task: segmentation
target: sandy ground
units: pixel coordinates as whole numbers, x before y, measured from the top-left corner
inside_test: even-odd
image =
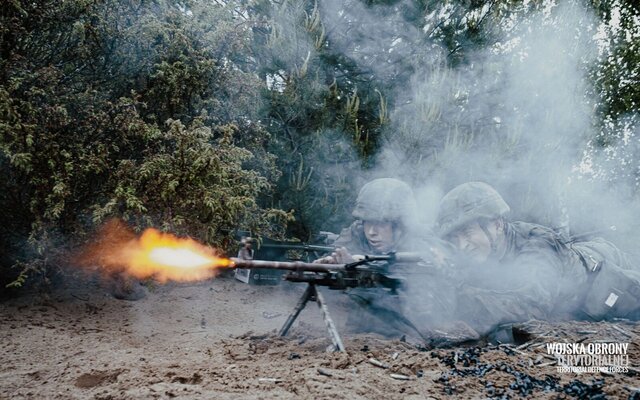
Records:
[[[42,398],[85,399],[191,398],[196,399],[287,399],[492,398],[640,398],[640,325],[622,322],[614,323],[528,324],[531,340],[521,345],[475,345],[445,349],[425,350],[401,341],[366,335],[343,335],[347,353],[325,352],[329,344],[318,309],[314,304],[304,310],[288,338],[274,336],[304,289],[304,285],[285,283],[280,286],[250,286],[226,276],[202,283],[152,286],[144,298],[137,301],[116,300],[97,282],[69,281],[47,295],[30,294],[0,304],[0,361],[0,399]],[[630,342],[629,360],[633,367],[628,373],[558,373],[552,357],[546,355],[546,343],[559,341],[591,343],[600,340]],[[345,295],[324,290],[338,327],[343,328],[349,304]],[[379,361],[382,366],[372,364],[371,358]]]

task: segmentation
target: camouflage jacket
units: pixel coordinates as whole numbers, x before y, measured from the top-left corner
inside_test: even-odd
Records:
[[[457,316],[469,323],[481,334],[488,333],[498,325],[535,319],[551,320],[583,318],[590,305],[603,303],[608,295],[607,288],[612,285],[619,286],[621,280],[631,288],[640,286],[640,281],[617,248],[601,238],[589,241],[573,242],[561,236],[550,228],[530,223],[515,222],[506,224],[505,232],[507,241],[505,254],[501,258],[482,266],[466,269],[459,288],[458,302],[461,306]],[[612,310],[600,310],[590,315],[593,319],[602,319],[606,314],[613,315],[628,314],[630,310],[622,307],[621,311],[611,313]],[[610,273],[616,274],[615,278],[605,278]],[[601,282],[607,287],[596,290]],[[591,299],[593,291],[598,292],[595,299]],[[601,274],[600,268],[608,273]]]
[[[353,333],[377,333],[389,337],[402,336],[397,326],[394,314],[400,311],[402,303],[398,295],[385,288],[351,288],[346,291],[347,295],[353,300],[355,306],[350,312],[346,321],[347,329]],[[370,255],[379,254],[374,248],[370,246],[365,236],[362,221],[357,220],[340,232],[339,236],[333,244],[337,247],[344,247],[353,255]]]
[[[449,315],[453,309],[452,304],[450,280],[439,276],[435,276],[429,271],[419,271],[420,265],[399,265],[393,265],[392,274],[406,281],[399,293],[385,288],[354,288],[347,290],[347,294],[358,306],[351,311],[347,320],[347,328],[353,332],[377,333],[389,337],[399,337],[405,334],[416,338],[416,328],[421,332],[426,332],[428,327],[439,323],[445,314]],[[414,251],[425,254],[426,259],[438,264],[443,270],[447,260],[439,258],[440,253],[446,253],[450,250],[438,239],[426,232],[421,234],[404,234],[394,251]],[[377,254],[366,239],[361,221],[356,221],[348,227],[342,230],[334,245],[346,248],[352,254]],[[438,257],[434,253],[434,248],[439,248]]]

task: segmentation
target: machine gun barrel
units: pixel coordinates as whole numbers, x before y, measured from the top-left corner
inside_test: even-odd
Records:
[[[384,261],[392,263],[413,263],[423,261],[423,257],[416,253],[392,253],[384,255],[376,255],[354,256],[355,262],[346,264],[329,264],[313,263],[298,261],[287,262],[283,261],[257,260],[248,260],[237,258],[231,258],[232,264],[231,268],[248,269],[258,268],[293,271],[302,271],[324,273],[336,271],[353,270],[359,266],[368,264],[369,262],[380,261]]]
[[[348,264],[326,264],[312,263],[297,261],[289,262],[261,260],[247,260],[236,258],[231,258],[232,264],[231,268],[248,269],[252,269],[257,268],[294,271],[323,272],[327,272],[345,270]]]

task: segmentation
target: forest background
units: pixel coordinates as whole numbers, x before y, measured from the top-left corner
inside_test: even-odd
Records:
[[[235,232],[308,241],[320,230],[337,231],[348,224],[357,189],[368,179],[385,176],[398,177],[413,185],[425,207],[424,224],[433,221],[433,210],[441,193],[466,180],[487,180],[503,192],[518,217],[574,231],[606,230],[629,252],[637,241],[633,221],[639,221],[640,143],[637,114],[640,97],[640,7],[632,0],[553,1],[465,0],[376,1],[372,0],[281,1],[269,0],[7,0],[0,11],[0,285],[7,292],[32,281],[45,281],[63,265],[66,252],[86,242],[97,227],[112,217],[122,218],[138,231],[150,226],[193,238],[232,252]]]

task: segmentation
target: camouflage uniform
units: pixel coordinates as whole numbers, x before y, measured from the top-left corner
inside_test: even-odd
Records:
[[[627,318],[636,320],[640,319],[640,271],[622,252],[609,242],[601,238],[596,238],[588,241],[572,241],[566,244],[572,251],[573,262],[584,266],[587,272],[586,283],[586,289],[582,296],[582,306],[580,310],[587,317],[594,320],[605,319],[616,317]]]
[[[501,324],[536,319],[546,320],[583,318],[600,319],[617,316],[634,317],[640,300],[640,278],[638,272],[631,269],[625,258],[617,248],[602,238],[589,241],[571,241],[549,228],[540,225],[522,222],[504,222],[505,251],[499,260],[460,270],[458,293],[459,310],[455,315],[468,322],[480,333],[487,333]],[[471,182],[457,187],[443,198],[438,223],[440,233],[445,236],[473,221],[502,218],[508,213],[509,207],[494,189],[484,183]]]
[[[396,179],[384,178],[368,182],[360,191],[352,214],[356,220],[348,227],[342,230],[338,238],[333,244],[337,247],[344,247],[353,255],[358,254],[363,255],[380,254],[377,250],[368,243],[363,227],[365,221],[391,222],[394,226],[394,232],[401,232],[390,251],[399,251],[408,250],[406,245],[407,229],[409,217],[415,209],[412,189],[405,183]],[[350,311],[347,321],[347,329],[352,332],[373,332],[388,336],[399,336],[405,332],[405,327],[397,318],[402,312],[402,301],[398,293],[386,288],[376,287],[374,288],[352,288],[347,290],[348,296],[360,306]]]
[[[389,337],[398,337],[405,335],[417,338],[421,338],[437,320],[451,308],[449,297],[440,294],[448,291],[446,284],[451,281],[434,277],[433,268],[414,264],[392,264],[388,276],[404,281],[401,289],[395,290],[381,287],[369,288],[352,288],[347,291],[348,297],[359,305],[351,310],[347,320],[347,329],[352,332],[376,333]],[[364,231],[364,221],[376,221],[391,222],[400,233],[390,251],[398,252],[409,251],[416,251],[424,253],[424,258],[441,267],[444,263],[444,259],[434,258],[434,248],[438,249],[438,255],[445,254],[445,244],[429,232],[416,233],[415,219],[416,209],[412,190],[404,183],[395,179],[377,179],[366,184],[359,193],[353,213],[356,221],[342,231],[333,245],[346,248],[350,254],[380,254],[377,250],[369,244]],[[420,271],[421,267],[428,270]]]
[[[552,230],[539,225],[517,222],[505,224],[506,248],[505,256],[495,262],[489,262],[482,266],[468,267],[460,271],[461,275],[458,300],[461,307],[457,315],[483,334],[502,324],[535,319],[548,320],[553,317],[568,316],[570,311],[576,308],[578,300],[574,291],[565,291],[574,279],[574,284],[581,285],[586,282],[586,272],[584,268],[570,261],[570,254]]]

